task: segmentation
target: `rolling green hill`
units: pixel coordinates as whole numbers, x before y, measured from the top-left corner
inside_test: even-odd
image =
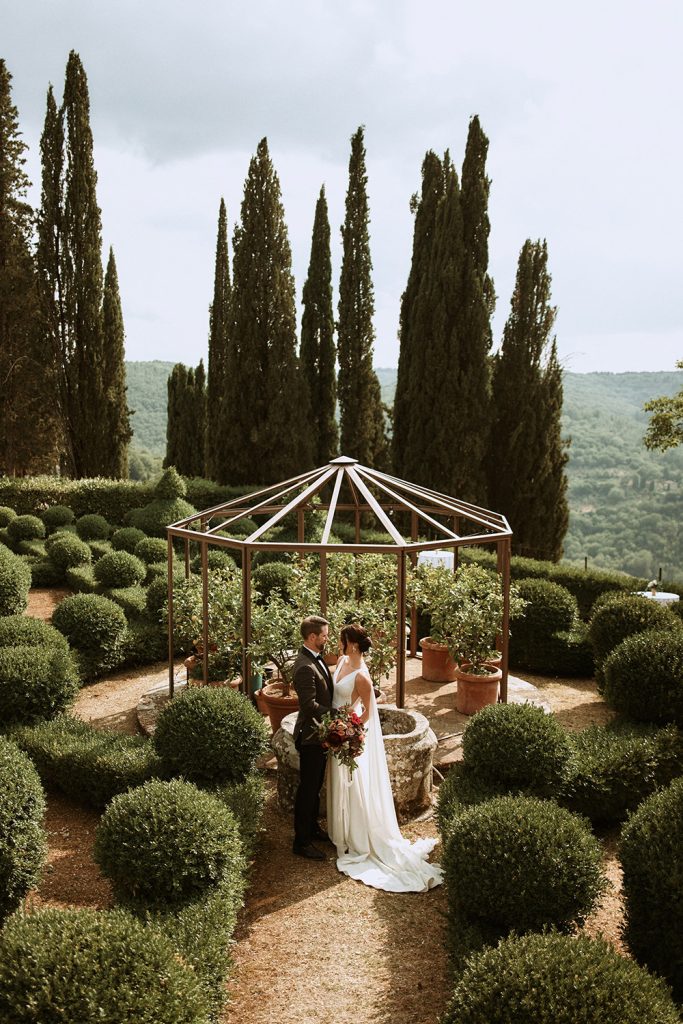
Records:
[[[683,448],[662,454],[649,452],[641,445],[647,419],[642,407],[649,398],[676,393],[683,385],[683,372],[603,374],[565,374],[564,433],[571,438],[568,470],[571,517],[565,545],[565,557],[582,563],[587,556],[590,565],[623,569],[639,576],[656,575],[661,565],[665,578],[683,582]],[[164,454],[166,431],[166,380],[174,364],[168,362],[127,362],[129,405],[136,411],[133,418],[134,444],[159,456]],[[397,371],[391,368],[377,369],[384,402],[392,403]]]

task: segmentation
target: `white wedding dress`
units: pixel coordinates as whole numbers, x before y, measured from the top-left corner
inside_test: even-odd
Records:
[[[437,843],[435,839],[422,839],[412,843],[401,835],[396,816],[377,706],[373,692],[369,719],[365,725],[366,733],[364,750],[357,760],[357,766],[353,774],[331,754],[328,758],[327,791],[327,822],[329,835],[337,848],[337,866],[340,871],[372,887],[393,892],[423,892],[441,883],[442,872],[439,866],[428,862],[427,857]],[[357,669],[339,679],[348,662],[341,657],[335,672],[333,707],[350,704]]]

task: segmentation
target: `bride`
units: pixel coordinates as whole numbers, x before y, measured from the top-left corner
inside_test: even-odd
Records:
[[[343,651],[334,674],[333,708],[350,704],[357,712],[362,707],[361,719],[366,729],[365,745],[353,774],[333,756],[329,758],[327,782],[327,820],[329,834],[337,849],[337,866],[340,871],[375,888],[395,892],[422,892],[441,883],[442,872],[439,866],[428,862],[427,858],[437,841],[423,838],[412,844],[401,835],[397,822],[377,707],[373,689],[363,657],[371,645],[370,637],[361,625],[346,625],[341,631],[341,647]]]

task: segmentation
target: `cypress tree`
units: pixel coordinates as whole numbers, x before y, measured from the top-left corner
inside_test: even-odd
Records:
[[[223,449],[229,442],[229,410],[224,403],[226,384],[231,291],[227,231],[227,216],[225,202],[221,198],[219,211],[215,266],[213,299],[210,309],[210,325],[209,330],[206,459],[205,473],[212,479],[218,479]]]
[[[167,415],[166,452],[163,462],[163,468],[173,466],[181,472],[180,465],[183,461],[182,441],[183,427],[183,413],[187,392],[187,369],[184,364],[178,363],[173,368],[167,380]]]
[[[445,187],[443,162],[431,151],[427,151],[422,166],[422,186],[419,201],[416,193],[411,200],[411,210],[415,216],[411,268],[401,303],[399,334],[399,356],[393,415],[392,458],[394,471],[399,477],[416,481],[424,477],[424,459],[431,445],[428,434],[430,428],[432,396],[426,387],[426,349],[432,327],[431,292],[435,267],[434,257],[437,221]]]
[[[492,395],[494,410],[489,458],[489,489],[492,507],[506,515],[514,532],[513,552],[534,558],[557,560],[561,557],[563,540],[568,526],[566,487],[567,442],[561,438],[562,374],[557,357],[555,341],[551,336],[557,309],[550,305],[551,278],[547,268],[547,242],[527,240],[520,253],[515,288],[500,350],[494,357]]]
[[[116,264],[113,249],[110,249],[104,284],[102,313],[103,329],[103,354],[102,373],[105,396],[106,443],[103,447],[103,475],[113,478],[123,479],[128,477],[128,446],[133,433],[130,426],[130,413],[127,405],[123,314],[121,305]]]
[[[338,430],[335,416],[336,394],[334,328],[331,276],[330,229],[326,196],[323,185],[316,206],[308,274],[303,290],[303,308],[300,356],[302,374],[307,386],[309,409],[308,420],[312,437],[312,458],[316,466],[323,465],[338,455]]]
[[[343,255],[340,281],[338,311],[338,346],[339,374],[337,387],[340,410],[341,450],[343,454],[357,459],[365,465],[383,467],[386,454],[386,437],[379,382],[373,368],[374,326],[374,295],[371,275],[372,269],[369,241],[369,214],[363,126],[352,137],[344,223],[342,227]]]
[[[256,477],[264,483],[271,483],[305,470],[311,463],[311,440],[305,420],[306,398],[297,355],[296,320],[294,282],[291,270],[291,253],[281,199],[280,185],[264,137],[251,161],[245,183],[240,222],[235,229],[233,244],[233,277],[225,407],[229,418],[230,437],[223,451],[224,460],[218,474],[220,482],[249,483]]]
[[[102,318],[103,284],[101,222],[96,196],[97,175],[94,168],[87,79],[78,55],[72,50],[67,63],[62,107],[58,113],[50,89],[41,149],[43,157],[43,190],[39,226],[39,266],[44,320],[55,350],[60,411],[64,422],[65,444],[65,471],[75,477],[93,476],[107,472],[109,439],[106,433],[106,417],[101,414],[107,402],[103,377],[103,331]]]
[[[57,434],[54,421],[54,400],[51,393],[52,381],[50,362],[42,350],[39,328],[36,281],[31,251],[32,211],[25,198],[30,183],[24,171],[26,146],[19,131],[17,110],[11,99],[11,75],[4,60],[0,59],[0,381],[3,387],[3,400],[0,406],[0,472],[12,475],[54,470],[57,460]]]
[[[191,450],[188,462],[192,469],[186,475],[201,476],[205,475],[206,459],[207,429],[207,380],[203,360],[200,361],[194,372],[194,389],[191,401],[192,416]]]
[[[490,320],[495,306],[495,294],[493,282],[488,273],[488,239],[490,228],[488,205],[490,182],[486,174],[488,140],[481,128],[479,118],[475,115],[470,122],[462,172],[461,195],[464,251],[460,338],[460,370],[461,382],[468,397],[468,451],[470,494],[482,505],[486,496],[486,453],[488,449],[490,382],[489,357],[492,341]]]

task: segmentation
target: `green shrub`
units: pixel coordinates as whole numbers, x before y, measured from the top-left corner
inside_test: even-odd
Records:
[[[69,533],[56,533],[49,538],[46,544],[46,548],[51,562],[64,573],[67,569],[89,564],[92,559],[92,554],[88,545],[77,537]]]
[[[129,626],[123,642],[123,665],[132,666],[146,665],[167,660],[168,656],[168,638],[165,630],[160,623],[149,619],[144,608],[144,614],[136,620],[129,622]]]
[[[683,773],[683,736],[674,725],[661,729],[617,720],[605,726],[592,725],[578,733],[569,735],[572,752],[572,770],[561,799],[571,810],[587,816],[593,823],[612,824],[622,820],[656,789],[670,783],[672,779]]]
[[[104,813],[97,830],[94,852],[95,859],[111,883],[116,899],[129,906],[156,908],[183,904],[202,895],[215,886],[226,876],[239,875],[244,865],[238,826],[231,812],[219,800],[186,781],[174,780],[167,782],[153,780],[138,788],[114,798]]]
[[[173,499],[186,496],[187,491],[187,487],[183,478],[178,472],[174,466],[170,466],[164,472],[154,487],[154,494],[156,498],[163,499]]]
[[[19,554],[32,556],[37,559],[46,559],[46,544],[41,540],[21,540],[16,546],[16,552]]]
[[[626,638],[649,630],[670,631],[681,632],[681,622],[668,609],[649,599],[636,595],[626,595],[606,601],[598,607],[592,617],[589,626],[589,638],[592,645],[598,679],[602,682],[602,667],[606,657]]]
[[[71,704],[77,695],[79,687],[79,676],[73,656],[58,647],[18,646],[0,648],[0,724],[6,725],[16,722],[25,723],[52,718]]]
[[[253,858],[261,831],[266,797],[266,788],[263,776],[257,772],[253,772],[241,783],[223,784],[211,791],[232,812],[238,825],[244,856],[248,859]]]
[[[9,922],[0,936],[0,1019],[6,1024],[117,1024],[126,1020],[138,1024],[208,1024],[208,1005],[196,973],[177,956],[172,942],[157,929],[147,926],[122,910],[113,911],[44,909],[26,916],[18,916]]]
[[[153,537],[167,537],[166,528],[173,522],[186,518],[197,510],[184,499],[179,498],[164,498],[156,500],[141,509],[135,509],[129,514],[128,519],[130,525],[142,530],[147,535]]]
[[[21,559],[6,548],[0,548],[0,616],[14,615],[22,612],[26,609],[28,601],[28,593],[31,583],[31,570]]]
[[[28,891],[36,885],[47,851],[46,837],[42,827],[45,805],[42,787],[36,770],[24,753],[6,738],[0,736],[0,923],[19,906]]]
[[[10,731],[11,738],[31,759],[46,786],[55,787],[76,801],[99,809],[105,807],[114,796],[141,785],[150,779],[162,777],[162,767],[151,742],[142,736],[133,736],[100,729],[67,715],[62,715],[51,721],[30,726],[15,726]]]
[[[207,555],[207,563],[209,571],[216,569],[221,569],[227,567],[232,567],[237,564],[241,564],[240,552],[224,548],[209,548]],[[201,554],[194,556],[191,562],[191,570],[195,573],[201,573]]]
[[[87,542],[92,554],[93,562],[96,562],[103,557],[113,552],[113,549],[110,541],[106,540],[96,540],[88,540]]]
[[[154,739],[156,749],[169,773],[181,773],[187,778],[201,782],[227,782],[240,783],[252,772],[258,759],[267,749],[268,733],[264,720],[245,696],[228,688],[191,688],[163,709],[158,719]]]
[[[147,596],[145,588],[139,585],[135,585],[127,587],[108,589],[104,595],[121,607],[128,619],[138,617],[146,613],[146,598]]]
[[[515,667],[525,668],[531,671],[553,671],[558,664],[562,667],[562,648],[569,643],[568,639],[558,641],[554,638],[559,634],[566,635],[577,629],[578,607],[575,599],[566,588],[544,579],[527,578],[518,582],[519,594],[527,603],[522,617],[512,619],[510,630],[510,662]]]
[[[145,913],[144,918],[164,932],[184,962],[193,968],[204,989],[212,1014],[212,1019],[217,1019],[225,1000],[225,981],[231,967],[232,938],[244,889],[244,877],[241,873],[226,877],[202,896],[178,908],[156,909]]]
[[[7,526],[8,536],[12,544],[15,545],[22,541],[41,539],[45,538],[45,525],[38,517],[31,515],[20,515],[11,520]]]
[[[618,711],[638,721],[661,723],[676,722],[683,727],[683,630],[677,629],[673,631],[648,630],[628,637],[612,650],[603,663],[603,691],[606,702]]]
[[[117,551],[105,555],[97,561],[94,567],[94,573],[96,580],[105,588],[121,588],[135,586],[141,583],[145,579],[146,570],[144,565],[139,558],[124,551]]]
[[[65,582],[71,589],[79,593],[84,593],[91,594],[96,592],[97,586],[92,567],[88,565],[67,570]]]
[[[7,506],[0,506],[0,527],[5,528],[8,526],[11,521],[17,517],[15,510]]]
[[[636,960],[664,977],[672,987],[675,999],[683,1003],[683,779],[678,778],[667,788],[647,798],[630,817],[623,829],[619,852],[623,873],[623,891],[625,899],[625,918],[624,935]]]
[[[113,534],[111,540],[113,550],[121,550],[126,551],[131,554],[135,552],[135,547],[140,541],[145,539],[145,535],[142,530],[132,527],[126,527],[116,530]]]
[[[503,791],[511,789],[522,789],[540,796],[552,796],[557,793],[567,776],[570,753],[570,744],[566,733],[554,717],[545,713],[542,709],[529,704],[497,704],[486,707],[473,717],[463,737],[463,756],[465,764],[482,781]]]
[[[51,560],[41,560],[33,562],[30,566],[31,582],[31,586],[37,588],[50,588],[64,584],[64,571],[61,569]]]
[[[77,533],[80,538],[86,541],[103,540],[107,540],[111,532],[111,528],[109,522],[101,515],[91,513],[83,515],[77,519],[76,524]]]
[[[166,561],[168,556],[168,551],[167,542],[159,538],[151,537],[146,537],[138,542],[135,548],[134,554],[139,559],[146,564],[153,563],[160,563]]]
[[[551,926],[566,929],[584,920],[605,888],[605,881],[600,870],[601,847],[582,820],[553,802],[531,797],[501,796],[462,810],[447,826],[443,859],[451,915],[485,919],[503,930],[529,931]]]
[[[508,937],[495,948],[487,949],[471,959],[456,984],[451,1003],[441,1020],[443,1024],[599,1024],[675,1024],[680,1018],[664,984],[619,954],[604,940],[550,933]]]
[[[49,647],[67,652],[69,648],[66,639],[53,625],[40,619],[24,615],[16,615],[0,618],[0,648],[12,647],[16,645],[42,647]]]
[[[45,525],[48,535],[61,527],[72,524],[75,520],[75,516],[73,510],[67,506],[61,505],[54,505],[40,512],[40,517]]]
[[[168,596],[168,581],[166,576],[160,576],[152,580],[147,589],[147,597],[146,601],[148,614],[157,619],[160,619],[161,613],[166,604]],[[184,579],[184,576],[175,576],[179,580]]]
[[[271,562],[257,567],[253,574],[253,583],[263,600],[267,599],[273,591],[277,592],[285,599],[289,599],[289,585],[292,575],[292,566],[281,562]]]
[[[438,798],[436,815],[438,827],[443,837],[447,833],[454,819],[463,809],[500,795],[500,790],[483,782],[464,762],[457,762],[451,766],[443,781],[438,788]]]
[[[72,647],[78,651],[83,674],[86,679],[93,678],[113,669],[120,664],[123,641],[127,627],[126,617],[121,608],[112,601],[98,594],[77,594],[67,598],[58,605],[52,616],[52,622],[66,637]]]
[[[167,562],[149,563],[146,567],[147,570],[145,580],[145,585],[148,586],[157,579],[162,578],[166,580],[167,576],[168,566]]]

